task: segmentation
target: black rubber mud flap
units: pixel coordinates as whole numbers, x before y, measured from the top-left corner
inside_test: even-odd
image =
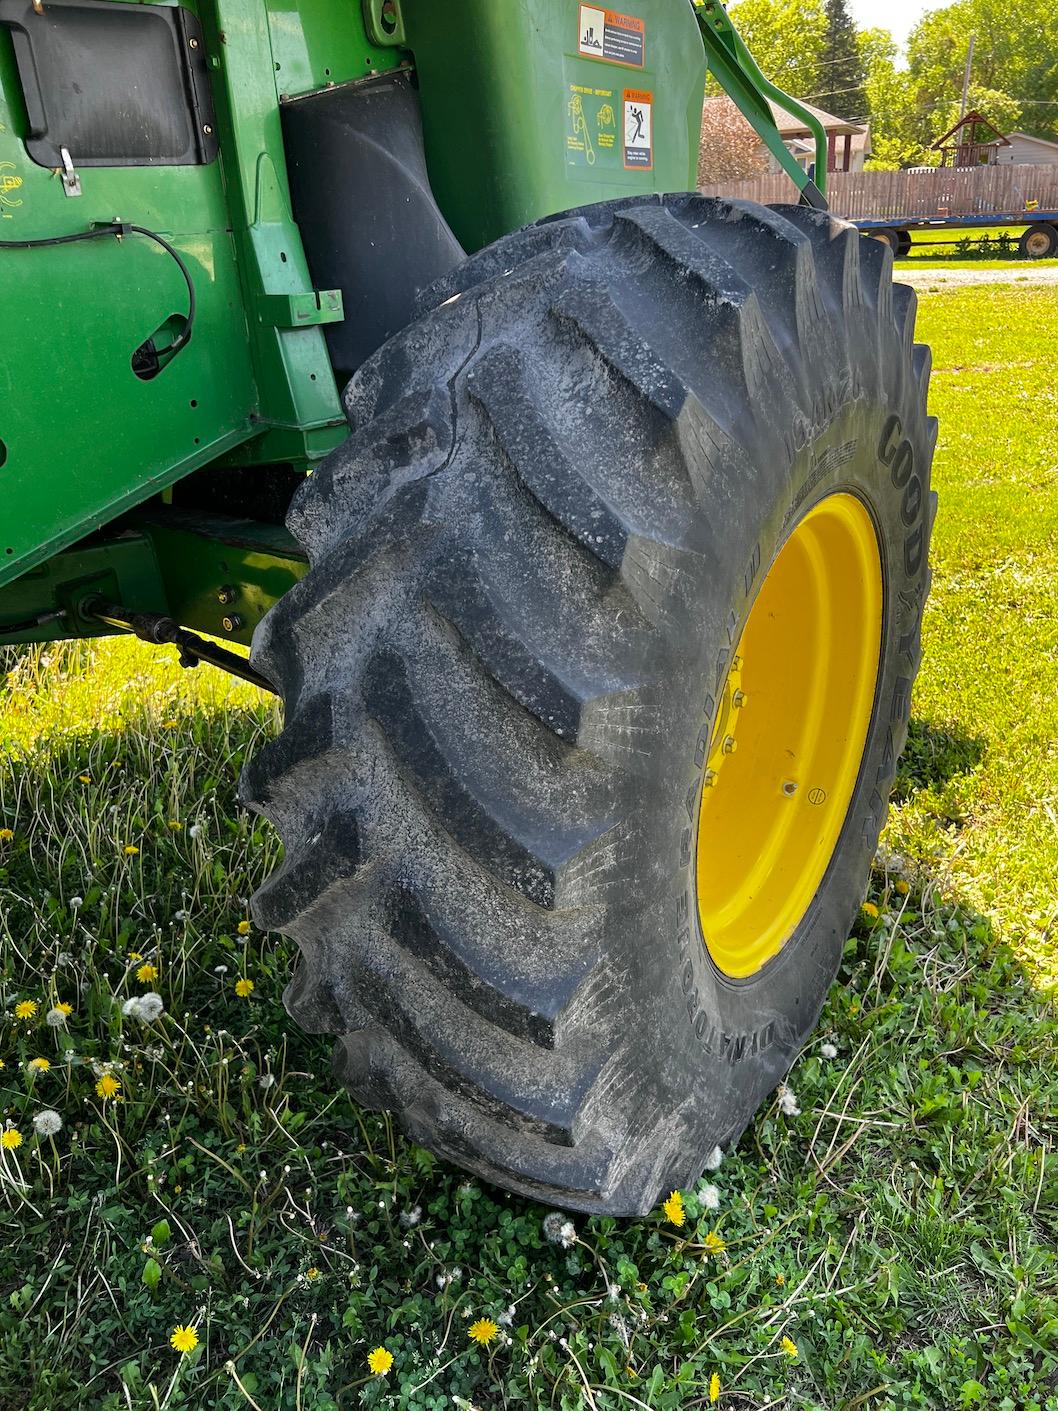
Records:
[[[313,567],[258,629],[253,660],[284,691],[286,730],[246,768],[243,795],[281,829],[287,860],[254,901],[259,922],[294,936],[304,954],[287,1003],[306,1028],[338,1034],[337,1070],[361,1101],[393,1108],[412,1137],[491,1181],[572,1209],[635,1213],[697,1176],[714,1144],[733,1141],[790,1066],[817,1018],[861,897],[905,735],[929,573],[930,467],[936,428],[925,409],[930,356],[913,342],[915,294],[892,285],[892,254],[824,212],[679,197],[628,200],[571,213],[516,233],[461,265],[422,298],[422,316],[370,358],[345,393],[353,436],[302,488],[288,519]],[[709,960],[694,904],[692,803],[701,784],[699,736],[718,670],[792,524],[837,491],[857,496],[870,512],[882,548],[885,612],[878,688],[861,768],[837,849],[812,905],[786,946],[750,980],[732,984]]]

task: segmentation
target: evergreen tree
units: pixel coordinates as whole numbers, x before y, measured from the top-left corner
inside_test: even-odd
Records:
[[[865,122],[869,116],[865,87],[866,71],[856,27],[848,11],[846,0],[826,0],[826,32],[819,63],[816,93],[810,100],[817,106],[849,122]]]

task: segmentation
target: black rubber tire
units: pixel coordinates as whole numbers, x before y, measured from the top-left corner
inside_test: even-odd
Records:
[[[307,1030],[339,1034],[336,1068],[362,1103],[394,1109],[412,1138],[500,1185],[568,1208],[638,1214],[699,1174],[712,1147],[732,1143],[791,1065],[818,1015],[863,892],[905,733],[926,591],[934,422],[925,415],[930,353],[913,345],[915,293],[892,285],[890,252],[825,213],[677,195],[590,207],[526,228],[473,257],[426,297],[423,318],[381,348],[345,393],[354,435],[299,491],[288,521],[313,567],[259,627],[252,657],[285,696],[286,728],[245,769],[243,798],[277,824],[286,845],[285,863],[253,900],[258,923],[291,934],[304,953],[286,1004]],[[764,572],[798,518],[834,490],[852,491],[869,506],[883,546],[886,599],[883,662],[861,774],[836,854],[807,916],[786,948],[752,980],[732,984],[714,968],[699,937],[690,858],[711,696]]]
[[[1023,258],[1035,259],[1052,258],[1058,251],[1058,227],[1041,221],[1030,226],[1023,231],[1019,241],[1019,250]]]
[[[910,232],[905,230],[901,230],[897,232],[898,236],[898,241],[896,253],[897,258],[904,259],[910,254],[913,247],[913,238]]]

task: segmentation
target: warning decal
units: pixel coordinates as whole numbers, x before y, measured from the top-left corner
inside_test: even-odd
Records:
[[[625,89],[623,97],[625,169],[649,170],[653,168],[652,124],[652,110],[653,96],[651,92]]]
[[[580,20],[578,51],[580,55],[600,59],[630,67],[643,68],[645,63],[645,42],[646,26],[643,20],[614,11],[583,3],[580,6]]]

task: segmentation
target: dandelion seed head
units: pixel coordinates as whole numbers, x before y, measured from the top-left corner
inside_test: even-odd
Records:
[[[60,1131],[63,1124],[59,1113],[50,1109],[45,1109],[35,1115],[32,1120],[34,1128],[38,1135],[45,1137],[52,1137]]]
[[[552,1211],[545,1216],[542,1222],[542,1229],[546,1239],[552,1243],[560,1243],[562,1239],[562,1230],[565,1223],[565,1218],[560,1212]]]
[[[833,1043],[824,1043],[821,1047],[820,1051],[823,1058],[828,1059],[835,1059],[838,1055],[838,1049]]]
[[[698,1198],[704,1209],[711,1211],[718,1210],[720,1203],[720,1192],[718,1187],[712,1184],[705,1184],[699,1189]]]
[[[711,1151],[705,1163],[705,1171],[714,1172],[719,1169],[723,1161],[723,1152],[718,1144]]]
[[[786,1083],[782,1083],[778,1090],[778,1103],[780,1111],[786,1116],[793,1117],[800,1115],[801,1111],[796,1095]]]

